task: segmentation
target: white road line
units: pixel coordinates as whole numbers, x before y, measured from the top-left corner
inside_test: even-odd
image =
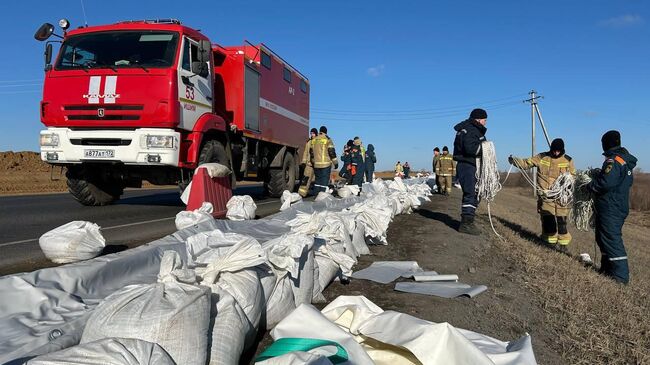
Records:
[[[126,224],[108,227],[103,227],[102,229],[103,231],[119,228],[134,226],[144,224],[159,222],[167,220],[176,219],[175,215],[174,217],[170,217],[152,220],[137,222]],[[38,241],[38,238],[31,239],[2,243],[0,243],[0,247],[9,246],[24,243],[35,241]],[[279,200],[275,200],[271,201],[256,203],[257,206],[275,203],[279,203]]]

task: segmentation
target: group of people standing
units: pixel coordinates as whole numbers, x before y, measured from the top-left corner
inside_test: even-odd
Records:
[[[311,128],[310,136],[305,145],[303,152],[301,163],[304,171],[298,192],[304,198],[311,192],[315,194],[326,190],[330,184],[332,168],[338,169],[339,165],[334,143],[327,133],[327,129],[324,125],[318,130]],[[373,145],[369,144],[367,150],[358,136],[353,139],[349,140],[344,147],[341,157],[343,164],[342,168],[339,172],[339,176],[347,181],[347,184],[353,184],[361,187],[364,181],[372,182],[377,160]]]
[[[435,147],[433,151],[434,152],[433,161],[433,170],[436,176],[436,184],[438,188],[438,193],[446,196],[450,195],[453,182],[453,177],[456,176],[456,164],[453,158],[449,153],[448,147],[444,145],[441,155],[439,147]]]
[[[601,137],[601,144],[605,161],[587,187],[594,195],[595,239],[601,251],[601,259],[600,272],[620,283],[629,283],[628,258],[622,238],[622,228],[629,211],[629,191],[633,182],[633,171],[638,160],[621,145],[621,136],[618,131],[610,130]],[[576,171],[572,158],[565,153],[564,140],[557,138],[551,143],[550,150],[530,158],[519,158],[510,156],[509,162],[522,169],[537,168],[538,203],[537,207],[541,222],[541,240],[565,253],[572,238],[567,226],[570,207],[556,199],[551,199],[545,194],[559,177],[566,173],[575,175]],[[475,108],[468,119],[457,124],[454,128],[456,132],[454,144],[453,160],[456,161],[456,175],[463,192],[459,232],[475,235],[481,234],[474,222],[475,213],[479,203],[476,190],[477,176],[477,164],[482,158],[482,142],[486,140],[487,111]]]
[[[406,178],[406,179],[410,178],[410,173],[411,169],[410,165],[407,160],[402,166],[401,161],[397,161],[396,165],[395,166],[395,176],[402,178]]]

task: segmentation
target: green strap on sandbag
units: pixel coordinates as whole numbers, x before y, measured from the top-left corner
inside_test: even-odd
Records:
[[[334,364],[339,364],[348,361],[348,353],[341,345],[336,342],[322,339],[300,338],[281,338],[274,342],[259,355],[254,362],[258,362],[283,355],[288,353],[298,351],[306,352],[320,347],[333,346],[337,347],[337,352],[333,355],[327,357]]]

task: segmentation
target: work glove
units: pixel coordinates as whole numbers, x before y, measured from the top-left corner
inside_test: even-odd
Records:
[[[339,164],[337,163],[339,162],[335,162],[334,165],[334,169],[338,169]]]
[[[512,155],[511,154],[508,158],[508,162],[512,165],[514,165],[514,160]]]

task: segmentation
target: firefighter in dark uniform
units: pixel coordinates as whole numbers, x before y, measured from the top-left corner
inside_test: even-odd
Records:
[[[333,141],[329,137],[327,134],[327,129],[325,126],[321,126],[319,130],[319,134],[312,142],[314,176],[315,174],[314,191],[316,193],[325,191],[329,185],[332,166],[336,169],[338,168],[338,162]]]
[[[575,175],[575,167],[572,158],[565,154],[565,147],[563,139],[557,138],[552,141],[549,152],[539,154],[531,158],[525,158],[509,157],[509,162],[522,169],[530,169],[537,166],[538,171],[537,175],[538,197],[538,212],[540,216],[542,229],[542,233],[541,237],[544,242],[554,246],[559,243],[558,249],[563,252],[568,253],[567,247],[571,241],[572,237],[568,230],[567,224],[571,206],[563,205],[558,201],[549,199],[545,196],[544,191],[549,190],[557,178],[566,172]]]
[[[372,182],[373,180],[373,176],[375,169],[375,163],[377,162],[376,155],[374,151],[374,147],[373,144],[369,144],[365,154],[366,157],[365,160],[366,165],[365,170],[366,181],[368,182]]]
[[[461,208],[461,222],[459,228],[459,232],[473,235],[480,235],[480,230],[474,225],[475,212],[478,206],[479,202],[476,189],[476,183],[477,159],[482,158],[482,152],[481,143],[486,140],[485,135],[487,129],[485,126],[487,122],[487,112],[482,109],[474,109],[467,120],[459,123],[454,127],[456,134],[454,145],[453,159],[457,162],[456,170],[457,174],[457,178],[461,186],[463,192]]]
[[[352,180],[352,178],[349,174],[349,170],[348,167],[350,159],[349,157],[350,153],[350,149],[354,146],[353,140],[349,140],[346,144],[343,149],[343,155],[342,153],[341,159],[343,163],[343,165],[339,173],[339,177],[340,177],[346,180],[346,184]]]
[[[312,143],[318,134],[318,130],[315,128],[310,129],[310,137],[306,143],[303,152],[301,164],[304,166],[303,178],[300,186],[298,192],[303,198],[307,196],[309,191],[310,186],[314,180],[314,174],[312,161],[313,159],[313,154]]]
[[[452,156],[449,155],[447,146],[444,146],[442,155],[438,157],[437,161],[435,165],[435,172],[438,177],[439,185],[439,190],[441,194],[448,195],[451,193],[452,181],[452,177],[456,175],[456,166]]]
[[[606,159],[600,171],[588,186],[594,192],[595,228],[595,238],[602,254],[600,272],[612,278],[616,281],[625,284],[629,283],[629,271],[627,255],[622,237],[622,228],[629,211],[629,192],[633,182],[633,171],[637,162],[637,158],[630,154],[625,148],[621,147],[621,137],[619,131],[611,130],[604,134],[601,139],[604,155]]]

